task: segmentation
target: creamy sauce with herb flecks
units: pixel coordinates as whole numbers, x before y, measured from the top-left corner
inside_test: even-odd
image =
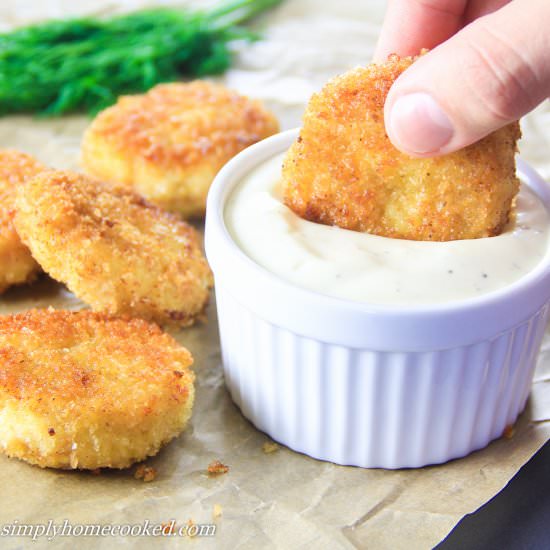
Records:
[[[440,242],[417,241],[387,238],[314,223],[300,218],[283,204],[279,183],[283,157],[282,153],[255,168],[234,190],[225,209],[225,223],[235,241],[250,258],[271,272],[298,286],[334,297],[375,304],[398,305],[434,304],[471,298],[491,292],[511,284],[530,272],[548,252],[550,216],[540,199],[524,184],[518,196],[516,219],[501,235],[489,238]]]

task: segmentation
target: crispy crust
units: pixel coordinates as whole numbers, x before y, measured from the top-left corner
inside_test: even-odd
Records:
[[[0,294],[12,285],[28,283],[33,281],[40,269],[29,250],[21,241],[13,225],[14,206],[17,188],[21,186],[25,180],[47,169],[45,166],[29,155],[13,150],[0,150]]]
[[[201,314],[207,302],[212,282],[211,272],[203,256],[197,231],[176,216],[160,210],[129,190],[118,189],[72,172],[50,171],[31,179],[19,191],[16,203],[15,225],[20,236],[44,270],[54,278],[64,283],[79,297],[98,311],[136,316],[161,323],[190,324]]]
[[[192,360],[190,353],[155,325],[136,319],[113,318],[103,314],[86,311],[73,312],[48,310],[31,310],[17,315],[0,317],[0,446],[6,454],[43,467],[93,469],[104,467],[124,468],[158,452],[160,448],[183,430],[191,414],[194,395],[194,376],[190,367]]]
[[[516,142],[520,135],[519,125],[514,123],[455,153],[436,158],[411,158],[394,148],[385,132],[383,112],[385,99],[393,82],[415,59],[394,56],[383,64],[374,64],[350,71],[332,80],[317,94],[312,97],[306,111],[300,136],[290,149],[285,159],[283,170],[284,202],[298,215],[311,221],[394,238],[441,241],[485,237],[499,234],[508,222],[513,200],[519,188],[519,181],[515,175]]]
[[[85,133],[82,145],[82,163],[86,173],[108,182],[133,188],[152,202],[168,210],[179,212],[187,217],[204,215],[208,188],[217,172],[229,159],[248,146],[279,131],[275,117],[260,104],[222,86],[202,81],[190,82],[157,85],[146,94],[120,97],[116,105],[100,113]]]

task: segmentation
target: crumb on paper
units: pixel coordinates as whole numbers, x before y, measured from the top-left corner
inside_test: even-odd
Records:
[[[215,460],[209,464],[207,470],[209,476],[215,476],[224,474],[228,472],[229,471],[229,467],[218,460]]]
[[[510,424],[511,425],[507,425],[504,430],[502,436],[507,439],[512,439],[515,434],[515,429],[514,425]]]
[[[170,522],[163,522],[161,523],[162,531],[163,535],[171,535],[175,533],[176,531],[175,520],[171,520]]]
[[[157,472],[155,468],[147,466],[144,464],[140,464],[137,468],[134,474],[135,479],[141,479],[145,482],[153,481],[157,477]]]
[[[275,452],[279,450],[280,448],[279,444],[276,443],[272,441],[267,441],[263,443],[262,448],[263,452],[266,454],[270,454]]]
[[[199,313],[195,318],[195,321],[203,325],[207,325],[208,323],[208,317],[206,313],[207,312],[201,312],[203,313]]]
[[[223,510],[221,505],[216,503],[215,505],[214,503],[213,511],[212,515],[214,519],[221,517],[222,515]]]

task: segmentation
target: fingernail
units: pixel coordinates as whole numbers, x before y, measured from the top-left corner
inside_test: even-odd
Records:
[[[439,105],[428,93],[412,93],[398,98],[392,107],[389,118],[389,131],[391,140],[402,149],[413,154],[436,153],[450,141],[454,133],[454,129],[449,118]]]

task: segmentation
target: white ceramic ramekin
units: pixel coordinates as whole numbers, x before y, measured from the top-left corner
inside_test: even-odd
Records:
[[[312,457],[341,464],[389,468],[416,467],[448,461],[481,448],[502,434],[507,425],[513,424],[525,405],[530,389],[535,364],[548,315],[550,296],[550,254],[530,273],[505,289],[457,303],[422,307],[384,307],[332,298],[298,287],[265,270],[244,254],[232,239],[224,223],[224,206],[232,190],[252,168],[288,148],[297,136],[297,129],[276,135],[245,150],[224,167],[213,184],[208,199],[206,227],[206,253],[214,274],[224,370],[229,392],[246,417],[275,440]],[[550,190],[543,180],[523,162],[517,162],[521,179],[535,191],[550,211]]]

